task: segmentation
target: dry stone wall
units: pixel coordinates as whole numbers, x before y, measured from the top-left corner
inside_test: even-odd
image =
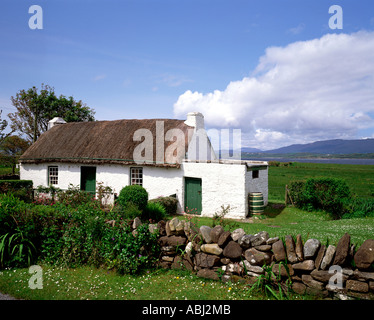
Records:
[[[198,228],[190,222],[175,218],[166,222],[161,221],[149,228],[160,230],[159,242],[161,249],[159,265],[164,268],[186,269],[196,273],[200,277],[225,281],[242,279],[250,283],[254,283],[258,276],[265,273],[264,266],[270,266],[272,271],[286,281],[289,277],[292,281],[292,290],[299,294],[306,294],[343,299],[357,298],[362,299],[374,299],[374,239],[368,239],[358,248],[351,244],[349,233],[344,234],[336,245],[324,245],[317,239],[308,239],[304,242],[300,235],[288,235],[281,239],[277,237],[271,238],[267,232],[263,231],[254,235],[246,234],[244,230],[240,228],[230,232],[225,230],[220,226],[210,227],[205,225]]]

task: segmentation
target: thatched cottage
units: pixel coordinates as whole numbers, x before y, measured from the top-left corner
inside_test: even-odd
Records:
[[[230,205],[232,211],[225,217],[244,218],[249,214],[248,195],[254,192],[261,192],[266,205],[268,194],[268,166],[266,162],[258,161],[225,160],[217,158],[204,127],[204,118],[201,113],[194,112],[187,114],[187,120],[163,119],[125,120],[66,123],[62,118],[55,118],[49,122],[49,129],[20,157],[20,179],[32,180],[35,187],[52,185],[65,190],[70,184],[79,185],[82,190],[94,192],[98,182],[111,187],[117,194],[125,186],[131,184],[140,184],[148,191],[150,199],[160,196],[176,195],[179,201],[179,212],[193,211],[205,216],[213,216],[215,212],[220,210],[221,205]]]

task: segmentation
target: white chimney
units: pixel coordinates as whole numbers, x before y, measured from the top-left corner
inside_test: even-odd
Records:
[[[184,123],[189,126],[195,127],[195,130],[204,129],[204,117],[202,113],[198,112],[191,112],[187,114],[187,119]]]
[[[52,128],[53,126],[62,124],[66,124],[66,121],[60,117],[56,117],[54,118],[48,122],[48,130]]]

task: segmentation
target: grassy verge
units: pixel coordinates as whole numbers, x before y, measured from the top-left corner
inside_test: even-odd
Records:
[[[135,276],[125,275],[121,276],[113,272],[89,267],[81,267],[74,269],[70,269],[42,266],[43,274],[43,289],[29,289],[28,282],[31,276],[26,269],[18,269],[4,270],[0,272],[0,291],[11,294],[17,298],[39,300],[252,300],[265,299],[261,294],[253,295],[248,293],[248,286],[244,283],[227,283],[199,278],[187,271],[166,270],[158,269],[142,275]],[[308,298],[300,295],[294,295],[292,299],[303,299]]]

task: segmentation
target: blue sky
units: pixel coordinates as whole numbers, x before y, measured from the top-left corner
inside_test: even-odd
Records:
[[[46,84],[54,87],[56,92],[82,101],[95,110],[97,120],[110,120],[128,118],[184,118],[188,111],[203,112],[207,128],[241,128],[243,135],[243,145],[265,149],[334,138],[348,139],[374,137],[374,40],[374,2],[369,0],[347,1],[308,0],[288,1],[184,0],[84,1],[38,0],[34,2],[19,0],[4,0],[2,4],[0,24],[0,107],[4,115],[14,111],[10,100],[19,90]],[[43,30],[30,30],[28,23],[30,18],[29,7],[35,3],[43,9]],[[332,15],[328,12],[330,5],[340,5],[343,10],[343,30],[329,29],[329,20]]]

